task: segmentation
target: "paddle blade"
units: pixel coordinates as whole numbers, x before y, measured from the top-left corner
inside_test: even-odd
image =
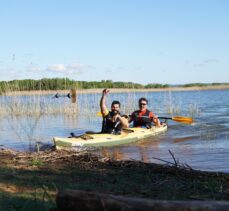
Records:
[[[99,112],[97,112],[97,116],[102,116],[102,114],[99,110]]]
[[[190,117],[178,116],[174,116],[176,117],[172,117],[171,119],[177,122],[180,122],[186,124],[192,124],[193,123],[193,119]]]
[[[76,89],[71,89],[70,91],[70,95],[68,96],[71,96],[71,101],[72,103],[76,103],[76,96],[77,98],[76,93]]]

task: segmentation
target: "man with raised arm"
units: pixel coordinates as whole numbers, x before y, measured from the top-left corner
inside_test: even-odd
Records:
[[[108,89],[104,89],[102,93],[102,96],[100,102],[100,106],[103,119],[102,129],[101,133],[118,134],[120,134],[122,128],[127,128],[129,125],[127,118],[120,114],[120,102],[118,101],[113,101],[111,105],[111,111],[108,110],[106,106],[106,98],[109,92],[109,90]]]

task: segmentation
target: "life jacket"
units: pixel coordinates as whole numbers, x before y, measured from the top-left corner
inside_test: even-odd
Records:
[[[107,115],[103,118],[102,129],[101,133],[116,134],[121,134],[121,132],[122,126],[120,121],[118,120],[117,119],[114,123],[113,121],[112,118],[113,120],[113,115],[111,111],[109,111],[108,115]]]
[[[142,111],[138,110],[133,112],[132,116],[133,122],[133,126],[136,127],[142,127],[151,128],[152,126],[152,124],[150,116],[150,111],[146,109],[146,112],[141,116],[138,114]]]

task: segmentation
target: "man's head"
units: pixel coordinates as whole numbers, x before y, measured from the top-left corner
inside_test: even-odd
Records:
[[[113,101],[111,105],[111,111],[115,114],[119,113],[120,108],[120,104],[121,105],[119,101]]]
[[[140,110],[144,110],[147,109],[148,100],[145,98],[140,98],[139,101],[139,106]]]

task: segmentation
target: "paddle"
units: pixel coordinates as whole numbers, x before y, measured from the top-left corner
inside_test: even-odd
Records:
[[[99,112],[97,112],[97,116],[102,116],[102,114],[99,110]]]
[[[182,123],[187,124],[191,124],[193,123],[193,119],[191,117],[179,116],[175,116],[173,117],[157,117],[160,119],[171,120]],[[97,112],[97,116],[102,116],[102,113],[101,112]]]
[[[75,103],[76,101],[76,89],[72,89],[69,91],[71,92],[66,95],[62,95],[58,93],[57,93],[52,97],[55,98],[66,97],[70,98],[72,103]]]
[[[175,116],[173,117],[157,117],[160,119],[171,120],[182,123],[187,124],[192,124],[193,123],[193,119],[190,117],[179,116]]]

